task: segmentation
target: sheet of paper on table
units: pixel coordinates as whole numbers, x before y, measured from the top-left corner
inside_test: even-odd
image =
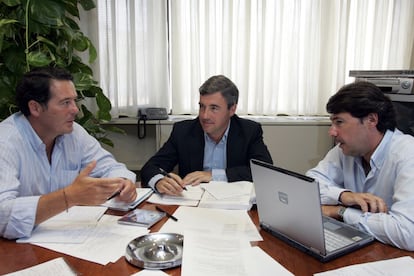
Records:
[[[34,243],[38,242],[49,243],[82,243],[90,236],[98,221],[103,215],[107,209],[107,207],[97,206],[72,206],[67,212],[65,211],[55,216],[36,226],[32,233],[31,237],[23,238],[18,239],[16,242],[21,243]]]
[[[396,275],[413,275],[414,267],[414,259],[409,256],[402,257],[385,260],[352,265],[337,269],[319,273],[313,274],[316,276],[347,276],[356,275],[373,276]]]
[[[82,244],[44,243],[35,243],[36,245],[69,255],[82,259],[100,264],[105,265],[111,262],[116,262],[120,257],[124,256],[126,247],[130,241],[138,237],[149,233],[149,230],[143,227],[140,227],[118,224],[119,216],[104,215],[99,221],[90,236]]]
[[[183,276],[197,275],[198,276],[223,275],[230,276],[246,276],[279,275],[294,276],[290,272],[268,255],[264,251],[258,247],[251,247],[250,242],[241,236],[235,235],[231,237],[226,237],[190,231],[185,231],[184,236],[184,244],[181,274]],[[209,256],[207,259],[205,256]]]
[[[261,241],[263,240],[259,233],[256,226],[251,219],[245,210],[231,210],[207,208],[197,208],[185,206],[179,206],[173,214],[179,221],[174,221],[170,219],[166,221],[159,231],[163,233],[177,233],[183,235],[186,230],[190,230],[202,233],[212,233],[219,236],[230,237],[236,235],[243,236],[250,241]]]
[[[74,276],[79,274],[71,267],[70,267],[63,257],[60,257],[40,264],[35,266],[30,267],[22,270],[4,275],[5,276],[33,276],[37,275],[48,276],[54,276],[58,275],[63,276]]]
[[[204,192],[204,188],[203,190],[200,185],[194,186],[192,186],[188,185],[187,187],[186,185],[187,191],[185,189],[180,195],[176,196],[169,195],[163,194],[155,194],[157,193],[152,194],[150,198],[148,198],[148,202],[156,204],[169,205],[194,206],[197,206]]]

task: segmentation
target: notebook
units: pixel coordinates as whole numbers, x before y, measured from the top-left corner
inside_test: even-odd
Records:
[[[322,215],[320,199],[319,185],[315,180],[309,177],[256,160],[251,160],[251,169],[256,195],[256,201],[260,225],[262,229],[320,260],[326,262],[355,250],[372,242],[375,239],[370,235],[347,224]],[[333,244],[324,240],[333,235],[338,238]],[[342,243],[345,245],[336,248],[335,246]]]
[[[116,198],[111,199],[105,202],[105,203],[101,205],[107,207],[110,209],[123,211],[127,211],[133,209],[148,198],[150,196],[154,193],[153,192],[152,188],[136,188],[137,195],[136,200],[130,203],[127,203],[120,201]]]

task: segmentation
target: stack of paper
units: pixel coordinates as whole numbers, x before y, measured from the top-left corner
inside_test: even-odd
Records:
[[[199,203],[198,207],[209,208],[232,209],[244,210],[248,210],[252,207],[252,203],[255,194],[253,184],[252,182],[244,181],[233,182],[229,183],[225,182],[212,181],[207,184],[201,184],[201,187],[206,190]]]
[[[83,243],[93,232],[99,219],[103,216],[107,208],[100,206],[72,206],[67,212],[63,212],[49,219],[35,227],[32,233],[31,237],[21,238],[16,241],[18,243],[33,243],[37,242],[58,243]]]
[[[147,201],[151,203],[157,204],[170,205],[195,206],[197,206],[204,192],[204,188],[203,190],[200,185],[196,186],[187,185],[186,188],[188,190],[183,190],[183,192],[179,195],[175,196],[163,194],[156,194],[154,193]]]
[[[125,254],[125,249],[128,243],[133,239],[142,235],[149,233],[149,230],[143,227],[123,225],[116,223],[120,216],[103,215],[107,208],[102,206],[73,206],[67,212],[63,212],[38,225],[34,230],[30,238],[17,239],[17,242],[27,242],[56,251],[100,264],[105,265],[111,262],[115,262]]]
[[[237,276],[266,275],[294,276],[293,274],[269,256],[260,247],[251,247],[249,241],[239,237],[237,235],[230,237],[225,237],[217,235],[206,234],[198,232],[186,231],[185,234],[181,276],[187,276],[191,275],[206,276],[214,275]]]
[[[165,233],[176,233],[184,235],[184,232],[188,230],[204,233],[216,233],[216,235],[224,237],[243,236],[250,241],[261,241],[263,240],[256,226],[248,214],[246,210],[231,210],[208,208],[196,208],[185,206],[179,206],[173,214],[177,219],[177,221],[171,220],[167,220],[158,232]]]

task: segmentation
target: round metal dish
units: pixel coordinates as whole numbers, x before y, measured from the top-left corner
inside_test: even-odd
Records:
[[[127,245],[125,258],[128,262],[140,268],[153,269],[165,269],[175,267],[181,265],[183,250],[183,235],[172,233],[152,233],[137,238],[133,240]]]

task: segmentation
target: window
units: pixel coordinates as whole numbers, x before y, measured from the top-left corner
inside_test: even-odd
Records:
[[[326,114],[325,105],[329,97],[342,85],[354,80],[348,76],[350,70],[376,70],[407,69],[412,68],[414,36],[414,1],[406,0],[345,0],[341,1],[323,0],[208,0],[202,1],[176,0],[97,0],[97,7],[87,21],[89,35],[98,50],[99,62],[93,66],[102,88],[113,104],[113,116],[124,115],[136,116],[137,107],[146,105],[166,107],[175,114],[196,114],[198,110],[198,87],[211,75],[224,74],[234,81],[240,92],[237,114],[272,115],[280,114],[301,115],[315,115]]]

